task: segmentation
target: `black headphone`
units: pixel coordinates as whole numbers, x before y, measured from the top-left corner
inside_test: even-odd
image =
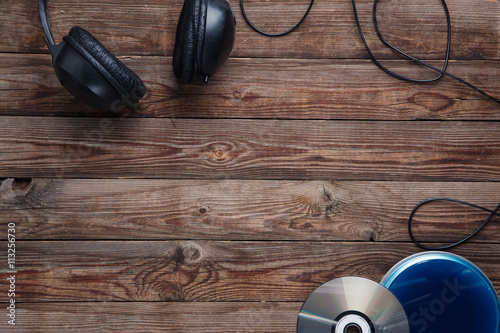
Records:
[[[185,0],[179,19],[176,34],[176,38],[173,56],[173,69],[176,76],[181,82],[189,83],[194,82],[200,82],[207,83],[210,76],[214,74],[224,63],[228,58],[233,46],[235,35],[235,27],[236,23],[233,8],[228,0]]]
[[[38,0],[39,13],[45,36],[44,40],[52,56],[53,67],[60,82],[73,96],[89,105],[103,110],[118,111],[126,106],[134,108],[145,93],[145,86],[139,77],[112,54],[87,31],[79,27],[73,27],[69,33],[60,44],[55,44],[50,25],[48,10],[48,0]],[[173,65],[174,73],[181,82],[208,82],[208,78],[218,70],[228,58],[233,46],[235,35],[235,18],[233,9],[228,0],[185,0],[179,19],[177,28],[173,59]]]
[[[87,31],[79,27],[73,27],[60,44],[55,44],[50,25],[48,11],[48,0],[38,0],[40,18],[45,35],[44,40],[50,51],[54,69],[59,80],[74,97],[89,105],[103,110],[118,111],[127,106],[134,109],[145,93],[145,87],[141,79],[112,54]]]

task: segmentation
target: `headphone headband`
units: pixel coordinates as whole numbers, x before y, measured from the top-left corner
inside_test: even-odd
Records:
[[[38,3],[40,20],[45,34],[45,38],[44,39],[47,44],[56,45],[53,36],[50,24],[48,9],[48,0],[39,0]]]
[[[48,5],[48,0],[38,0],[39,14],[42,27],[45,35],[44,40],[52,56],[52,63],[56,74],[60,82],[73,96],[87,104],[103,110],[117,111],[128,105],[131,108],[135,108],[137,103],[145,95],[145,88],[141,79],[113,55],[88,32],[80,27],[74,27],[59,45],[55,43],[50,25]]]

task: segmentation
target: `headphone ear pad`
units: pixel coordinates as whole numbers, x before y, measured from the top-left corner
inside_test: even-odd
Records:
[[[82,28],[78,27],[73,27],[69,33],[63,40],[77,49],[83,48],[86,52],[82,52],[90,63],[96,61],[107,71],[104,76],[106,77],[108,73],[115,79],[117,83],[121,86],[119,90],[126,93],[128,98],[134,103],[136,103],[145,95],[145,86],[141,79],[110,52],[88,32]]]
[[[203,54],[203,48],[205,32],[205,27],[207,8],[207,0],[185,0],[180,15],[178,22],[173,57],[173,67],[174,73],[181,82],[189,83],[199,81],[199,71],[201,67],[201,61]]]

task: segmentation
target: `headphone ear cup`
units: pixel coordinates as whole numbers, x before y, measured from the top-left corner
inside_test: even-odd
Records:
[[[185,0],[179,18],[176,33],[176,37],[173,56],[173,68],[175,76],[182,82],[189,83],[198,81],[199,79],[203,53],[203,47],[205,35],[205,28],[207,9],[207,0]]]
[[[135,105],[145,94],[145,86],[141,79],[110,52],[87,31],[79,27],[73,27],[67,36],[64,37],[64,41],[73,47],[92,64],[97,68],[101,68],[100,73],[122,94]]]

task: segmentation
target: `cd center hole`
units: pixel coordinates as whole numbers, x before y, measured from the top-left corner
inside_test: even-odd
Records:
[[[354,324],[350,324],[345,328],[344,333],[362,333],[361,329],[358,325]]]

